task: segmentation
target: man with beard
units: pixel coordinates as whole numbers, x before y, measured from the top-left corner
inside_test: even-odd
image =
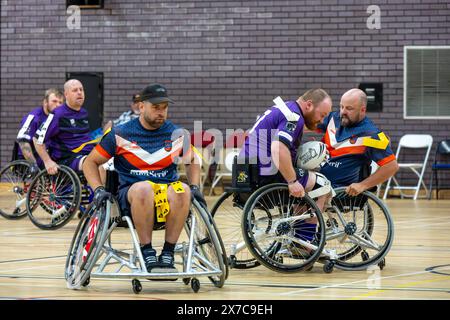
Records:
[[[273,101],[277,104],[270,108],[258,118],[255,124],[249,132],[238,158],[237,162],[242,164],[244,160],[258,167],[258,186],[279,182],[283,182],[288,184],[289,193],[295,197],[304,197],[306,192],[320,189],[325,190],[329,189],[329,183],[323,176],[311,171],[305,171],[295,166],[297,150],[300,145],[305,125],[310,130],[316,130],[318,126],[331,111],[332,105],[332,99],[324,89],[309,89],[296,100],[285,102],[279,97]],[[307,241],[313,241],[317,224],[317,218],[312,218],[302,220],[294,225],[295,236]],[[316,202],[321,210],[331,193],[326,192],[317,197]],[[249,194],[239,193],[240,201],[245,201]],[[296,246],[292,250],[292,254],[298,254],[299,250]]]
[[[158,83],[145,87],[140,94],[139,108],[140,112],[139,118],[131,120],[125,124],[114,127],[104,135],[101,141],[89,155],[84,163],[83,170],[90,186],[95,190],[94,203],[98,205],[111,196],[102,185],[97,168],[114,156],[114,166],[119,176],[118,201],[123,215],[131,216],[138,235],[144,260],[148,272],[177,272],[174,263],[174,249],[184,225],[189,211],[191,195],[200,202],[206,205],[204,198],[199,189],[200,173],[200,165],[196,163],[194,155],[189,145],[183,144],[186,137],[180,129],[167,119],[169,102],[173,102],[168,96],[167,89]],[[159,257],[152,245],[152,231],[160,227],[165,222],[165,242]],[[190,186],[180,182],[176,167],[175,158],[182,155],[185,160],[186,170]]]
[[[294,167],[294,161],[302,138],[304,126],[311,130],[316,130],[318,126],[331,111],[332,103],[331,98],[324,89],[312,89],[307,91],[295,101],[289,101],[285,103],[281,100],[258,118],[256,123],[249,132],[239,156],[241,158],[256,159],[260,177],[259,185],[277,182],[287,182],[290,194],[296,197],[302,197],[316,185],[316,174]],[[317,200],[318,204],[323,204],[324,196]]]
[[[32,164],[30,171],[34,174],[38,172],[43,163],[36,151],[32,140],[38,128],[46,119],[49,114],[57,107],[62,104],[64,99],[61,91],[55,88],[46,89],[42,106],[36,108],[23,118],[21,122],[21,128],[18,133],[17,137],[17,141],[19,145],[19,158],[24,158]]]
[[[376,127],[374,123],[366,116],[367,96],[361,89],[351,89],[343,94],[340,104],[340,112],[332,112],[317,128],[325,134],[322,140],[326,144],[330,157],[326,164],[320,170],[331,182],[333,187],[347,186],[346,192],[350,195],[355,196],[385,181],[396,173],[398,166],[395,156],[392,151],[388,137]],[[364,166],[370,166],[372,160],[381,167],[372,175],[362,175],[361,171]]]
[[[51,175],[58,173],[58,165],[65,165],[71,168],[76,172],[81,172],[82,168],[82,163],[85,158],[93,148],[96,142],[95,140],[91,140],[90,136],[87,110],[82,107],[85,99],[83,84],[79,81],[75,79],[70,79],[64,85],[64,94],[66,102],[55,109],[48,116],[45,122],[43,122],[33,138],[34,145],[45,166],[46,170]]]

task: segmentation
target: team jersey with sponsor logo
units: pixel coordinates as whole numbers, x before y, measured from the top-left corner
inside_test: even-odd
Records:
[[[352,183],[359,182],[361,167],[374,161],[380,166],[382,166],[394,160],[395,156],[392,151],[388,137],[381,131],[376,126],[371,120],[366,117],[356,125],[349,127],[342,127],[340,123],[340,117],[339,112],[332,112],[328,116],[318,127],[321,131],[325,133],[322,140],[327,146],[330,156],[328,162],[324,164],[320,171],[329,179],[334,187],[347,186]]]
[[[42,105],[32,110],[28,115],[24,116],[21,122],[19,131],[16,140],[19,142],[26,142],[30,144],[33,152],[34,156],[39,163],[40,159],[34,147],[34,143],[33,143],[32,139],[35,135],[36,132],[41,124],[46,120],[47,116],[44,111]],[[21,152],[20,147],[18,151],[19,158],[23,158],[22,152]]]
[[[254,126],[249,132],[239,156],[249,158],[256,158],[258,166],[260,170],[260,174],[264,176],[273,175],[278,171],[271,158],[271,142],[277,140],[285,144],[289,148],[293,161],[294,159],[303,134],[304,120],[300,107],[296,101],[287,101],[285,107],[276,105],[267,110],[264,114],[260,116]]]
[[[182,130],[171,122],[167,121],[159,128],[155,130],[149,130],[143,127],[138,118],[130,121],[125,124],[114,127],[109,132],[105,134],[100,142],[95,148],[101,155],[109,159],[114,156],[114,168],[119,174],[120,189],[136,182],[149,180],[155,183],[170,183],[178,180],[179,178],[176,167],[175,158],[182,154],[183,146],[183,139]]]
[[[88,120],[88,112],[83,107],[78,111],[72,109],[65,103],[54,109],[36,132],[35,136],[39,144],[45,144],[48,149],[49,154],[53,161],[57,162],[62,159],[65,159],[74,155],[87,155],[93,149],[95,142],[91,141]]]

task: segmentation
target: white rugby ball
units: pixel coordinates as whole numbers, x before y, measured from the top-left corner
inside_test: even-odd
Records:
[[[322,162],[328,159],[328,154],[326,146],[323,142],[317,141],[308,141],[310,142],[303,143],[298,149],[295,163],[297,167],[307,170],[313,170],[319,168]]]

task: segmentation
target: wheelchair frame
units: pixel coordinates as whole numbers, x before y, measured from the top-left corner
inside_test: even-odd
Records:
[[[107,200],[100,215],[103,225],[98,242],[89,248],[86,256],[86,260],[78,270],[74,270],[73,260],[80,256],[80,250],[85,250],[85,244],[78,248],[80,244],[79,233],[85,219],[90,219],[96,215],[96,208],[91,208],[82,218],[72,241],[66,261],[65,276],[67,286],[71,289],[78,289],[89,284],[91,278],[119,278],[132,279],[132,288],[134,293],[138,293],[143,289],[139,279],[144,278],[150,280],[176,280],[181,277],[186,285],[190,283],[193,291],[197,293],[201,286],[198,277],[207,276],[216,287],[222,287],[228,275],[228,267],[225,260],[226,256],[219,234],[213,220],[208,212],[193,198],[192,202],[189,217],[185,225],[185,230],[188,235],[188,241],[176,245],[175,254],[182,256],[182,263],[183,271],[174,273],[151,273],[147,272],[136,232],[130,217],[126,216],[121,217],[117,201],[113,199],[117,210],[113,212],[111,202]],[[113,249],[111,242],[111,234],[121,221],[125,221],[130,233],[133,247],[131,253]],[[217,260],[217,265],[209,260],[202,246],[212,244]],[[111,260],[120,264],[113,273],[105,270]],[[200,222],[206,227],[208,235],[197,234]],[[120,272],[125,268],[129,272]],[[95,234],[93,240],[99,236]],[[198,213],[192,213],[193,209]],[[197,221],[198,217],[203,221]]]
[[[77,173],[69,167],[64,165],[60,165],[57,174],[52,176],[47,173],[45,169],[41,170],[33,179],[30,184],[27,194],[26,200],[27,214],[34,225],[41,229],[48,230],[53,230],[61,228],[69,222],[78,210],[82,214],[86,212],[93,198],[93,191],[87,184],[83,175]],[[74,194],[72,203],[62,203],[67,201],[67,195],[62,196],[58,194],[59,184],[63,183],[65,179],[69,179],[69,186],[63,186],[63,191],[65,192],[64,187],[70,189],[71,187]],[[33,214],[38,206],[52,216],[51,223],[45,224],[39,221]],[[50,184],[51,190],[47,190],[46,184]],[[44,193],[48,193],[45,197],[45,203],[42,198]],[[69,177],[60,178],[63,174]],[[60,206],[56,211],[54,206]],[[58,218],[54,222],[52,218]],[[35,200],[36,196],[41,198]],[[65,207],[69,204],[69,208]]]
[[[362,270],[366,269],[371,265],[378,265],[381,270],[386,264],[385,257],[388,253],[393,242],[394,228],[391,215],[389,210],[381,200],[368,190],[361,194],[371,199],[381,210],[385,218],[387,225],[387,233],[385,242],[377,247],[377,244],[370,239],[370,235],[366,234],[361,237],[355,234],[358,230],[351,230],[357,226],[352,222],[347,222],[343,217],[343,212],[334,206],[334,209],[340,221],[326,229],[327,240],[332,240],[341,237],[341,241],[353,241],[356,254],[361,252],[363,262],[352,264],[339,260],[340,255],[335,248],[329,248],[325,245],[318,261],[324,263],[323,270],[327,273],[332,272],[334,267],[345,270]],[[256,254],[252,244],[244,237],[245,243],[241,242],[234,245],[228,260],[231,268],[243,268],[241,269],[256,267],[262,262],[255,254]],[[254,195],[258,190],[269,187],[267,186],[254,190],[252,195],[246,202],[244,207],[241,211],[243,218],[241,225],[244,236],[247,231],[244,225],[245,219],[244,214],[249,206],[253,205],[248,203],[255,200]],[[236,253],[245,249],[249,250],[256,259],[251,259],[240,261],[236,259]],[[212,213],[214,217],[223,202],[224,198],[233,196],[230,190],[222,195],[213,207]],[[328,224],[331,219],[330,212],[326,212],[331,208],[324,208],[322,215]],[[367,248],[378,249],[381,251],[373,257],[369,256],[366,251]],[[316,250],[320,247],[309,244],[309,249]],[[338,188],[333,191],[340,192],[345,192],[343,188]],[[285,272],[282,270],[277,270],[277,268],[270,268],[276,271]],[[363,210],[372,210],[372,208],[366,208]],[[240,193],[235,188],[234,192]],[[248,190],[242,191],[247,192]]]

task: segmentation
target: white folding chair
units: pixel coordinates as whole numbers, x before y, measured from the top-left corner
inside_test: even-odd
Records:
[[[423,180],[423,177],[431,148],[432,147],[433,139],[431,135],[423,134],[407,134],[401,137],[396,154],[397,162],[399,159],[400,149],[420,149],[427,148],[423,162],[406,162],[398,163],[400,169],[410,169],[418,178],[418,182],[416,186],[401,186],[398,182],[394,175],[388,180],[383,199],[386,199],[389,191],[391,189],[399,190],[401,198],[408,197],[412,197],[416,200],[422,185],[426,192],[425,197],[428,197],[428,190]],[[404,194],[402,190],[415,190],[414,195],[410,195]],[[395,186],[391,186],[391,181],[394,181]]]
[[[219,164],[217,164],[217,168],[211,187],[209,195],[212,195],[213,189],[219,182],[223,177],[232,177],[232,171],[233,161],[235,156],[239,155],[240,149],[238,148],[224,148],[220,150]]]

